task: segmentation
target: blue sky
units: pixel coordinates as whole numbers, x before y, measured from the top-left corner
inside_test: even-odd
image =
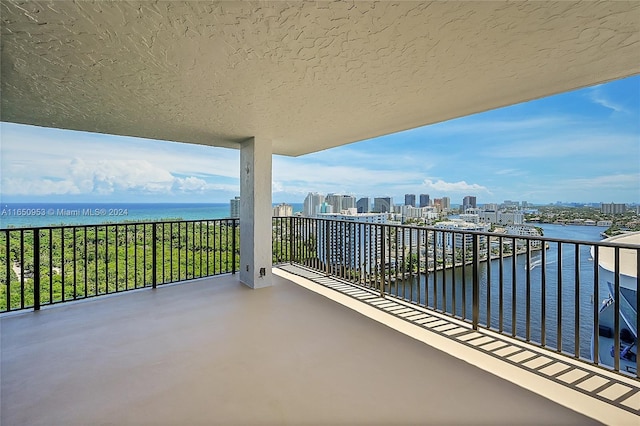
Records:
[[[479,203],[501,202],[508,199],[543,204],[559,201],[640,203],[640,75],[630,78],[424,127],[418,128],[296,158],[273,156],[273,202],[301,202],[309,191],[346,193],[358,196],[393,196],[395,203],[403,203],[405,193],[428,193],[433,198],[450,197],[453,204],[459,204],[465,195],[476,195]],[[1,123],[0,202],[225,202],[239,194],[239,152],[235,150],[53,129]]]

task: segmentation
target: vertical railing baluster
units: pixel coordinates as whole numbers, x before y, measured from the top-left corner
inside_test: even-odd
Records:
[[[109,255],[109,226],[105,224],[104,228],[105,232],[105,258],[104,263],[105,261],[105,279],[106,293],[108,294],[110,293],[109,278],[109,265],[108,261]]]
[[[499,332],[502,333],[504,329],[504,250],[503,248],[504,240],[502,236],[498,236],[499,246],[499,250],[498,254],[499,258],[499,328]]]
[[[33,229],[33,267],[34,269],[33,274],[34,280],[33,284],[34,302],[34,311],[40,310],[41,301],[40,298],[40,233],[39,229]]]
[[[151,224],[152,230],[152,270],[152,288],[155,289],[157,288],[157,225],[154,223]]]
[[[134,278],[134,288],[138,289],[138,253],[137,255],[138,249],[138,225],[134,223]]]
[[[6,278],[6,292],[5,296],[6,300],[6,311],[12,311],[11,300],[11,281],[12,271],[11,264],[13,261],[11,257],[11,252],[10,250],[11,246],[10,241],[11,235],[11,231],[5,230],[4,232],[6,236],[5,244],[6,256],[6,272],[5,270]]]
[[[99,295],[98,286],[98,233],[98,229],[97,225],[95,226],[94,227],[94,266],[95,280],[94,285],[95,291],[94,295]]]
[[[512,240],[512,259],[511,266],[512,270],[511,287],[511,310],[512,314],[511,319],[511,336],[515,337],[517,333],[517,305],[516,307],[517,299],[517,262],[518,244],[518,240],[514,237]]]
[[[479,238],[478,234],[473,234],[472,240],[473,246],[473,264],[472,303],[473,308],[472,313],[472,326],[474,330],[478,330],[479,316],[479,308],[480,300],[479,293],[480,285],[479,281],[480,255],[480,251]],[[466,266],[466,257],[464,263]]]
[[[119,285],[119,253],[120,249],[119,238],[119,227],[116,223],[115,228],[115,288],[116,292],[120,292]]]
[[[575,253],[574,270],[574,318],[574,358],[580,358],[580,245],[576,243],[574,246]]]
[[[73,300],[77,299],[77,238],[76,234],[78,229],[74,226],[72,229],[73,233],[73,296],[74,294]],[[35,270],[39,273],[39,269]]]
[[[177,228],[177,274],[176,281],[180,281],[181,279],[181,248],[182,244],[181,237],[181,222],[176,222]]]
[[[235,275],[235,273],[238,268],[236,260],[237,244],[236,236],[238,232],[239,228],[239,221],[238,219],[234,219],[233,224],[233,231],[232,235],[233,239],[232,246],[233,244],[233,254],[232,258],[233,264],[233,272]]]
[[[416,236],[417,240],[416,244],[417,248],[417,287],[416,291],[417,303],[421,305],[421,284],[422,280],[421,271],[421,259],[420,255],[422,243],[422,233],[423,235],[422,229],[418,228],[416,230]]]
[[[640,306],[640,291],[637,290],[640,289],[640,248],[636,248],[636,293],[636,307]],[[636,378],[640,378],[640,356],[636,356]],[[636,315],[636,330],[640,335],[640,315]],[[637,350],[637,346],[640,346],[636,342],[636,352]],[[636,336],[637,340],[640,336]],[[638,342],[638,340],[635,341]]]
[[[546,348],[546,272],[546,242],[543,240],[539,241],[542,245],[542,256],[541,260],[542,264],[541,281],[541,345]]]
[[[620,301],[621,303],[620,288],[620,248],[615,246],[614,251],[614,301],[615,305],[614,318],[614,371],[620,371],[620,312],[621,308]]]
[[[191,249],[192,255],[192,275],[191,279],[196,277],[195,268],[196,263],[195,258],[195,250],[196,252],[195,243],[195,237],[196,233],[195,228],[195,221],[192,222],[192,245]],[[226,225],[225,228],[225,238],[226,236],[227,232]],[[228,247],[226,243],[228,242],[225,242],[225,248]],[[228,265],[225,265],[225,273],[226,271],[226,266]]]
[[[143,246],[143,278],[142,287],[146,287],[148,282],[147,273],[147,232],[146,234],[147,224],[145,223],[142,224],[143,230],[143,234],[142,238]]]
[[[162,284],[166,283],[166,233],[165,222],[162,222],[161,228],[162,236]]]
[[[222,221],[220,220],[218,221],[219,237],[219,241],[218,239],[219,245],[219,265],[218,274],[222,273],[224,269],[223,266],[223,250],[227,250],[223,243],[222,234]]]
[[[170,257],[169,261],[170,265],[170,282],[174,282],[173,275],[173,257],[174,247],[173,226],[174,222],[170,222]]]
[[[210,276],[210,221],[206,221],[206,272],[207,276]],[[231,223],[232,225],[232,245],[231,249],[232,261],[232,274],[235,274],[235,220],[232,219]]]
[[[66,299],[65,278],[66,275],[65,270],[65,228],[61,226],[60,230],[61,238],[61,252],[60,256],[61,266],[61,299],[63,303]]]
[[[525,294],[526,292],[525,301],[525,339],[528,343],[531,339],[531,275],[531,241],[528,239],[526,239],[526,261],[526,283]]]
[[[593,288],[593,302],[592,306],[593,310],[593,328],[592,332],[593,348],[593,360],[594,364],[599,365],[599,310],[600,306],[599,289],[599,257],[600,247],[596,245],[593,246],[593,274],[594,272],[593,281],[594,279]]]
[[[84,298],[88,297],[88,263],[87,230],[87,226],[83,226],[84,242],[83,248],[84,260]]]
[[[53,296],[53,229],[49,227],[49,303],[52,304],[54,303]]]
[[[492,284],[491,273],[492,262],[491,255],[491,235],[486,235],[482,237],[486,243],[486,275],[487,279],[486,290],[486,322],[487,328],[492,329],[491,312],[491,308],[492,304],[491,297],[491,288]]]
[[[203,277],[203,221],[198,221],[199,233],[199,277]],[[229,233],[229,226],[227,221],[227,253],[228,253]],[[228,254],[227,259],[228,259]],[[230,271],[225,271],[228,272]]]
[[[562,286],[562,242],[557,242],[557,304],[556,302],[557,310],[557,334],[556,338],[557,340],[556,344],[558,353],[562,351]]]

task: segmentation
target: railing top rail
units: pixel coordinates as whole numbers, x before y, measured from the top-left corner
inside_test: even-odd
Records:
[[[0,228],[0,232],[7,231],[25,231],[38,230],[59,229],[63,228],[67,229],[74,228],[89,228],[110,226],[141,225],[165,224],[174,223],[187,223],[210,222],[221,222],[238,221],[238,218],[224,218],[208,219],[190,219],[186,220],[180,219],[172,219],[149,221],[136,221],[114,222],[107,222],[87,224],[66,224],[41,226],[21,227],[4,227]]]

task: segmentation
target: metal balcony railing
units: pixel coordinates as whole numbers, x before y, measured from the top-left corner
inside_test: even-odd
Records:
[[[599,354],[598,337],[602,332],[600,321],[601,300],[609,298],[614,301],[615,319],[611,332],[615,347],[630,348],[638,342],[625,343],[620,341],[620,332],[626,326],[620,322],[620,311],[628,308],[621,296],[621,252],[626,250],[640,266],[640,245],[569,240],[479,232],[447,230],[430,227],[420,227],[296,217],[290,219],[291,261],[378,292],[382,297],[391,296],[468,321],[475,329],[482,327],[595,364],[591,353]],[[600,253],[607,248],[614,251],[614,272],[605,278],[599,264]],[[633,360],[635,367],[620,368],[621,351],[615,351],[613,369],[638,377],[638,360]],[[628,314],[636,337],[639,326],[637,315]],[[635,291],[635,311],[640,303]],[[612,292],[606,282],[611,282]]]
[[[615,347],[620,346],[620,311],[626,309],[620,292],[621,251],[631,251],[640,266],[640,246],[442,229],[298,217],[273,218],[272,248],[274,265],[285,263],[298,264],[373,290],[383,297],[391,296],[470,322],[474,328],[483,327],[592,363],[591,353],[598,353],[598,339],[591,338],[600,334],[600,301],[608,298],[610,291],[598,266],[601,249],[614,250],[615,272],[606,279],[614,290],[611,296],[616,312],[612,334]],[[225,273],[236,273],[239,263],[239,219],[217,219],[193,221],[176,221],[4,229],[0,230],[0,312],[28,309],[38,310],[41,306]],[[615,351],[613,369],[638,377],[636,358],[634,371],[620,368],[620,351]],[[636,314],[633,325],[636,337],[639,326]],[[635,310],[640,303],[636,291]]]
[[[148,287],[237,271],[239,252],[239,228],[237,219],[132,223],[4,229],[0,230],[0,312],[32,308],[37,311],[41,306]]]

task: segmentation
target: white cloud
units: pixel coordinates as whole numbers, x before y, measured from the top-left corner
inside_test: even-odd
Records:
[[[473,183],[474,184],[470,184],[465,181],[453,182],[446,182],[440,179],[440,180],[433,181],[429,179],[425,179],[423,183],[426,189],[432,191],[448,193],[453,192],[473,192],[471,193],[483,192],[488,194],[492,194],[487,188],[481,185]]]
[[[601,85],[593,87],[589,97],[594,103],[604,107],[610,109],[615,112],[629,113],[629,111],[623,106],[609,99],[603,92]]]
[[[186,178],[174,178],[173,184],[173,188],[183,192],[203,192],[208,188],[207,182],[202,179],[195,177],[191,176]]]
[[[2,193],[6,195],[62,195],[89,194],[94,193],[104,195],[127,191],[145,194],[199,193],[218,190],[231,191],[237,191],[237,185],[231,185],[209,184],[203,179],[194,176],[176,177],[168,170],[146,160],[87,160],[80,158],[74,158],[53,167],[49,167],[45,170],[34,170],[31,174],[20,173],[16,176],[12,174],[3,174],[2,181]],[[23,169],[16,167],[14,171]]]

